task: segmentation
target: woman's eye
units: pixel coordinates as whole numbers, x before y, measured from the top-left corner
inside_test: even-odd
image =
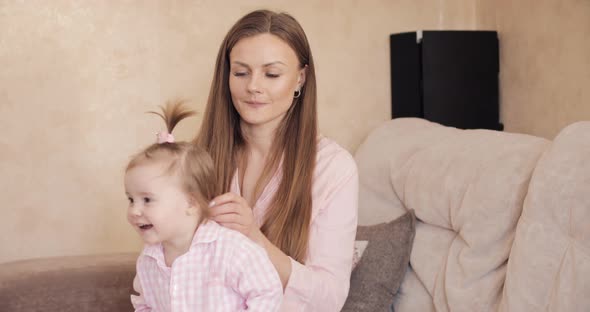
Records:
[[[234,73],[233,75],[237,77],[245,76],[247,73],[245,72],[234,72]]]
[[[266,76],[270,78],[277,78],[281,76],[279,74],[267,73]]]

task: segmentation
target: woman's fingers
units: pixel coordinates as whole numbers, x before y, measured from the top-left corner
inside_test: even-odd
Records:
[[[254,222],[252,210],[244,198],[234,193],[229,192],[216,197],[212,200],[209,206],[209,208],[211,219],[215,221],[223,226],[240,232],[247,236],[258,228]]]
[[[226,228],[228,228],[239,232],[244,233],[245,228],[243,225],[235,223],[225,223],[217,222],[221,225]]]
[[[243,205],[247,207],[247,203],[244,198],[236,194],[231,192],[227,192],[214,198],[209,204],[210,207],[222,205],[227,203],[234,202]]]
[[[239,214],[240,210],[240,206],[233,203],[225,203],[227,204],[218,205],[211,208],[209,210],[210,215],[213,217],[220,215],[233,213],[235,214]]]
[[[217,215],[212,217],[213,220],[219,223],[229,223],[242,224],[243,220],[243,218],[239,215],[235,213],[226,213],[224,214]]]

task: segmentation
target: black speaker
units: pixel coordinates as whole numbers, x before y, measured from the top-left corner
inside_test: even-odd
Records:
[[[416,33],[403,33],[390,36],[391,68],[392,111],[395,112],[395,117],[412,117],[423,116],[422,101],[422,92],[421,45],[417,42]]]
[[[499,65],[498,39],[496,31],[423,31],[421,38],[417,32],[393,34],[390,37],[392,108],[392,118],[407,117],[419,117],[445,125],[466,129],[481,128],[486,129],[503,130],[503,125],[499,123],[498,85]]]

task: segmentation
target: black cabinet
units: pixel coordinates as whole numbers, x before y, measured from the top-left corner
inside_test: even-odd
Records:
[[[496,31],[423,31],[394,34],[390,36],[392,109],[392,118],[405,117],[419,117],[445,125],[465,129],[481,128],[486,129],[502,130],[503,125],[499,123],[498,85],[499,65],[498,39]]]

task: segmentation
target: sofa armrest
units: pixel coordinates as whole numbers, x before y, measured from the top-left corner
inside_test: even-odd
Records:
[[[120,253],[82,256],[47,258],[24,260],[0,264],[0,305],[4,311],[74,311],[78,312],[91,311],[133,311],[130,301],[130,297],[135,270],[136,253]]]

